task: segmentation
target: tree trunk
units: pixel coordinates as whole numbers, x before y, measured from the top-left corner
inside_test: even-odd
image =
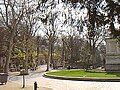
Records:
[[[50,58],[50,52],[48,50],[48,58],[47,63],[47,67],[46,71],[49,71],[50,69],[50,60],[51,56]]]
[[[11,53],[13,48],[13,41],[15,33],[15,29],[13,29],[13,31],[11,33],[11,37],[9,43],[7,55],[7,58],[6,59],[4,72],[8,74],[9,69],[9,65],[11,57]]]
[[[53,43],[51,41],[51,54],[50,52],[51,56],[51,62],[53,66],[53,70],[54,69],[56,68],[53,58],[54,53],[53,55],[54,48],[53,50],[54,46],[54,40]]]
[[[64,69],[65,67],[65,44],[63,38],[62,40],[63,44],[62,53],[62,63]]]
[[[74,62],[73,55],[73,37],[71,37],[70,40],[70,49],[71,47],[70,54],[71,57],[70,58],[70,64],[69,62],[70,66],[72,66]]]
[[[39,58],[40,48],[40,37],[38,35],[37,40],[37,62],[39,62]]]
[[[49,45],[48,54],[47,67],[46,71],[49,71],[50,69],[50,65],[51,57],[50,52],[51,54],[51,47],[50,43],[51,43],[49,39]]]
[[[26,50],[25,63],[25,70],[28,71],[28,56],[29,58],[28,54],[29,56],[28,48],[26,46]]]
[[[95,59],[96,55],[95,57],[95,45],[94,40],[93,38],[93,42],[92,55],[92,65],[95,67],[96,60]]]

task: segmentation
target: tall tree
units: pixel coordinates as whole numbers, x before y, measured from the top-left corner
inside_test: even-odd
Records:
[[[20,1],[22,2],[21,4],[18,0],[17,2],[14,0],[10,1],[12,0],[2,0],[2,3],[0,9],[0,14],[2,18],[1,21],[2,19],[2,23],[5,28],[9,33],[10,31],[10,36],[8,37],[10,37],[8,41],[9,41],[7,56],[5,67],[5,68],[4,72],[7,73],[8,73],[9,68],[9,64],[11,56],[11,54],[13,47],[13,42],[15,34],[17,30],[17,25],[18,27],[19,23],[21,20],[25,11],[25,1]],[[4,10],[3,8],[4,6]]]
[[[120,13],[119,8],[120,10],[120,3],[119,5],[120,1],[118,0],[119,1],[113,0],[105,0],[106,5],[102,5],[101,8],[101,10],[105,13],[104,16],[105,18],[103,23],[106,23],[104,24],[108,26],[107,30],[108,29],[110,33],[111,31],[111,34],[109,35],[111,35],[115,38],[119,37],[120,35],[120,26],[119,28],[120,24]]]
[[[41,14],[42,12],[42,15],[38,18],[41,18],[41,21],[44,27],[44,31],[42,32],[44,32],[46,37],[47,37],[49,43],[48,46],[48,55],[47,66],[47,70],[45,71],[49,71],[50,67],[50,62],[52,66],[53,64],[53,68],[54,68],[53,53],[54,49],[54,45],[56,37],[57,32],[56,29],[57,28],[55,23],[57,16],[57,12],[58,11],[54,12],[56,5],[55,1],[53,0],[51,3],[50,1],[48,5],[46,2],[47,1],[40,3],[42,4],[38,4],[37,10],[38,9]]]
[[[99,9],[100,5],[101,2],[98,0],[79,0],[81,1],[77,0],[66,0],[72,3],[73,7],[78,8],[77,5],[78,1],[79,2],[81,6],[79,8],[82,10],[85,10],[83,11],[82,12],[86,11],[84,12],[87,13],[87,16],[82,16],[81,23],[83,23],[82,25],[78,24],[79,28],[80,26],[79,30],[87,34],[85,34],[86,40],[87,38],[90,45],[89,48],[90,46],[90,52],[89,52],[91,55],[91,59],[92,59],[90,63],[89,64],[91,63],[93,66],[95,59],[95,51],[97,50],[95,50],[99,45],[102,41],[103,43],[103,41],[105,37],[104,37],[106,33],[106,32],[103,26],[105,25],[102,24],[103,18],[103,13],[102,15]],[[87,29],[84,28],[88,27],[87,28]],[[102,34],[102,38],[101,36]],[[84,30],[81,30],[82,29]]]
[[[36,40],[34,40],[35,38],[36,33],[38,30],[40,26],[38,25],[38,21],[39,21],[37,17],[36,16],[36,10],[35,3],[31,4],[32,2],[33,1],[29,2],[30,1],[26,2],[25,7],[25,11],[24,16],[20,23],[18,27],[19,27],[19,29],[17,35],[18,36],[19,36],[18,40],[20,40],[22,48],[21,49],[24,54],[25,52],[24,63],[24,67],[27,71],[28,69],[28,64],[27,66],[28,62],[30,56],[32,60],[32,52],[36,50],[34,48],[35,46],[33,42]],[[35,64],[35,63],[33,60],[34,64]],[[19,49],[19,46],[18,47]]]

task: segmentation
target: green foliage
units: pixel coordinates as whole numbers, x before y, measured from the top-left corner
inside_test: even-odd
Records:
[[[14,47],[13,54],[14,52],[13,58],[24,58],[25,57],[25,53],[20,50],[21,49],[15,48]]]
[[[31,53],[31,54],[34,60],[36,58],[37,54],[37,53],[38,52],[34,51],[32,52]]]
[[[61,55],[60,54],[56,52],[55,54],[54,52],[53,59],[57,60],[61,59]]]

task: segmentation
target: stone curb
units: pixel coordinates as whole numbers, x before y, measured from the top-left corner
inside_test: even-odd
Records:
[[[80,81],[92,81],[105,82],[120,82],[120,78],[116,79],[118,78],[101,78],[93,77],[95,78],[91,77],[84,77],[86,78],[82,77],[81,78],[79,77],[69,77],[61,76],[57,76],[45,74],[44,73],[43,77],[55,79],[66,80]]]

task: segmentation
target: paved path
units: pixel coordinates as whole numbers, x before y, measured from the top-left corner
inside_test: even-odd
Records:
[[[7,84],[5,85],[0,84],[0,90],[33,90],[33,86],[32,85],[28,85],[24,88],[22,88],[22,85],[14,82],[7,82]],[[40,87],[36,90],[53,90],[53,89],[42,87]]]
[[[75,81],[65,80],[61,80],[46,78],[42,77],[43,73],[35,73],[35,74],[28,76],[26,76],[26,83],[29,85],[33,85],[34,82],[37,81],[39,87],[45,87],[52,88],[54,90],[120,90],[120,82],[98,82],[82,81]],[[17,76],[13,78],[10,79],[15,82],[20,83],[22,82],[22,78],[21,76]],[[15,79],[16,78],[18,79]]]
[[[53,79],[45,78],[41,76],[40,77],[32,78],[34,79],[30,79],[26,82],[29,82],[29,84],[33,84],[35,80],[36,81],[37,81],[39,85],[39,86],[44,87],[54,88],[52,89],[55,90],[120,90],[120,82],[97,82],[83,81],[76,81],[62,80]]]

